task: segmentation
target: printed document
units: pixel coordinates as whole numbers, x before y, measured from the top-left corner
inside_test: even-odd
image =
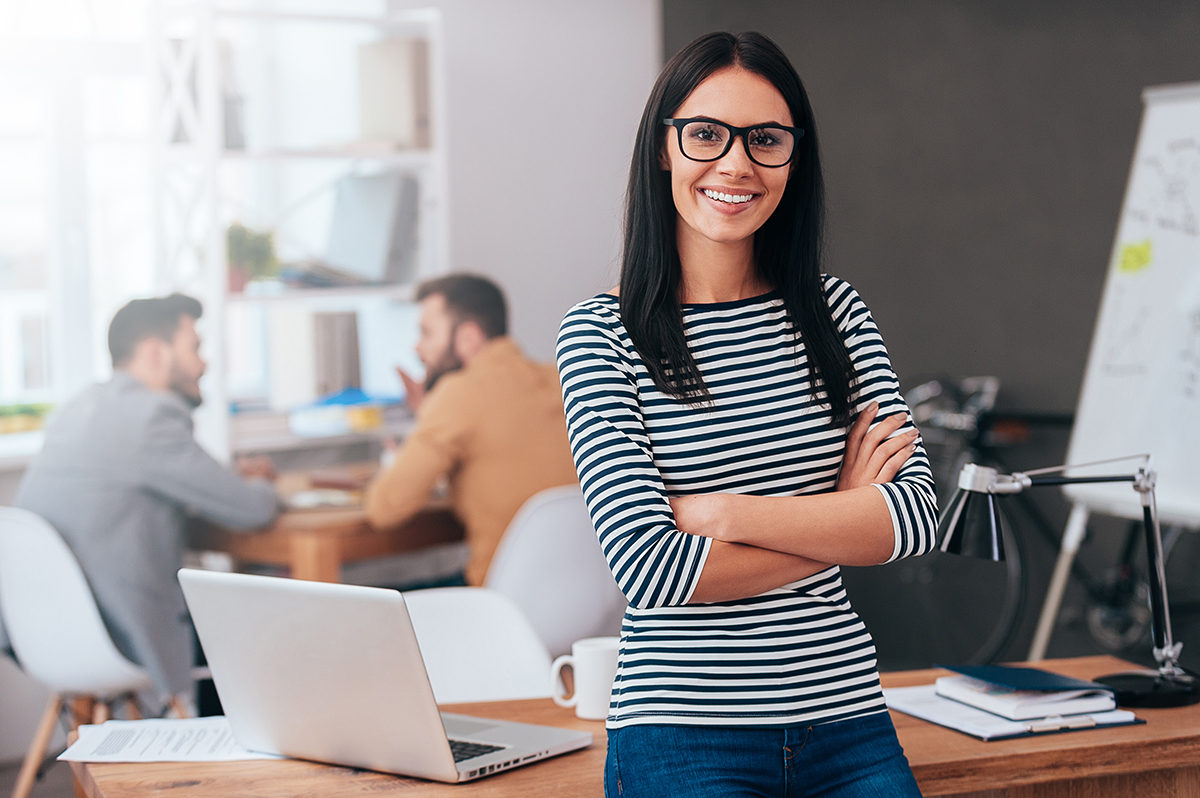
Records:
[[[188,719],[111,720],[99,725],[83,725],[78,728],[79,739],[57,758],[68,761],[117,763],[172,762],[219,762],[283,758],[276,755],[249,751],[238,744],[226,717],[219,716]]]
[[[1036,720],[1015,721],[938,695],[934,684],[910,687],[884,688],[884,696],[889,708],[962,732],[986,741],[1046,733],[1074,731],[1082,729],[1141,723],[1131,711],[1113,710],[1080,715],[1051,716]]]

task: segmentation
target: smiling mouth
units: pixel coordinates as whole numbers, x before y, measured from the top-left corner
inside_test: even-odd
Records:
[[[702,193],[710,199],[721,202],[731,204],[740,204],[745,203],[755,198],[758,194],[732,194],[720,192],[708,189],[701,189]]]

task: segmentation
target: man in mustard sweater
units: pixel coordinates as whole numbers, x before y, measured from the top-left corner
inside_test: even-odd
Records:
[[[578,482],[567,439],[561,391],[555,366],[530,362],[507,335],[507,311],[503,294],[495,284],[480,276],[454,274],[424,283],[416,295],[421,305],[420,338],[416,351],[427,371],[423,385],[404,376],[409,400],[416,414],[416,427],[397,452],[394,463],[373,481],[366,493],[366,512],[371,525],[382,528],[398,525],[423,508],[436,484],[443,476],[448,480],[453,510],[465,526],[469,555],[464,574],[467,585],[481,585],[505,529],[523,503],[542,489]]]

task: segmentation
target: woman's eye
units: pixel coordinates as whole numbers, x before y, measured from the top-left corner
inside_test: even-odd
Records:
[[[689,126],[685,131],[687,137],[694,142],[707,144],[712,143],[721,143],[724,139],[724,131],[719,128],[711,126]]]
[[[781,138],[773,132],[765,130],[753,131],[750,135],[750,145],[756,147],[775,147],[781,145]]]

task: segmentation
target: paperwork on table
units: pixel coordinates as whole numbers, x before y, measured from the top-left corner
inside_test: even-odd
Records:
[[[1051,716],[1035,720],[1016,721],[937,695],[935,684],[909,687],[884,688],[884,696],[889,708],[959,731],[986,741],[1032,736],[1040,734],[1143,723],[1131,711],[1115,710],[1078,715]]]
[[[78,728],[78,740],[57,758],[65,761],[115,763],[173,762],[221,762],[251,760],[281,759],[276,755],[249,751],[238,743],[226,718],[218,716],[187,719],[110,720],[100,725],[83,725]]]

